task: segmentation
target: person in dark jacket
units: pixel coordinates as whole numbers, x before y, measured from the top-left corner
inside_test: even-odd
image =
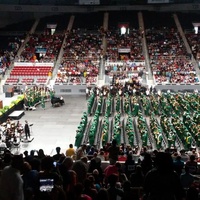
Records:
[[[178,175],[173,169],[173,161],[171,156],[169,153],[159,152],[156,157],[155,162],[155,167],[146,174],[144,184],[144,199],[153,200],[183,200],[185,197],[184,189],[183,188],[180,181],[180,177]]]

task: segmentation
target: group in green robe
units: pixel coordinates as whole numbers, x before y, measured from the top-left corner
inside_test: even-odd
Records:
[[[108,140],[109,130],[109,120],[108,116],[105,116],[103,120],[102,129],[102,139],[101,137],[102,143],[102,147],[103,147],[107,144]]]
[[[94,92],[92,92],[92,93],[87,101],[87,112],[90,116],[91,115],[93,104],[94,104],[95,96]]]
[[[41,103],[43,108],[45,108],[44,101],[48,100],[46,99],[51,99],[52,97],[53,95],[54,97],[55,91],[52,89],[47,88],[49,87],[41,86],[32,86],[34,87],[27,88],[24,92],[24,97],[28,107],[33,108],[38,104]]]
[[[148,134],[148,130],[146,121],[142,113],[140,111],[138,117],[137,122],[138,126],[138,130],[141,136],[142,142],[142,146],[143,146],[147,147],[148,145],[149,138]]]
[[[127,121],[125,128],[125,131],[126,135],[128,138],[129,145],[132,147],[134,147],[134,143],[135,133],[133,125],[133,119],[131,113],[129,113]]]
[[[138,115],[140,109],[140,106],[138,100],[139,99],[135,96],[132,96],[131,99],[131,112],[133,117],[139,116]]]
[[[121,120],[120,122],[121,118],[121,114],[119,111],[114,117],[114,128],[113,139],[115,139],[116,140],[118,145],[122,144],[121,143]]]
[[[142,94],[141,96],[141,100],[144,112],[144,113],[146,116],[150,116],[151,110],[151,106],[150,101],[148,97]]]
[[[131,95],[124,93],[124,96],[120,96],[116,91],[116,96],[112,96],[108,91],[108,95],[100,95],[92,94],[88,100],[88,107],[87,113],[92,117],[92,121],[95,123],[90,127],[88,138],[90,145],[94,145],[97,132],[96,128],[98,127],[98,117],[95,115],[91,116],[91,111],[94,104],[94,99],[97,102],[96,111],[98,111],[98,115],[103,114],[103,120],[101,132],[101,144],[104,145],[110,140],[115,139],[120,146],[121,140],[121,132],[123,129],[121,122],[122,116],[126,122],[125,127],[125,131],[126,141],[132,146],[134,146],[135,141],[135,131],[138,131],[143,146],[153,145],[150,143],[155,141],[157,149],[161,149],[165,147],[172,148],[176,148],[180,145],[187,149],[195,144],[200,147],[200,95],[197,93],[187,93],[163,92],[159,94],[151,94],[147,96],[143,94],[139,96],[135,94]],[[81,139],[78,139],[83,137],[82,132],[78,129],[77,135],[77,142],[79,146]],[[113,119],[114,131],[110,134],[109,123]],[[133,119],[136,123],[136,130],[132,126]],[[105,102],[105,106],[102,106],[102,102]],[[29,103],[31,104],[31,98]]]
[[[150,120],[150,128],[156,143],[157,149],[161,149],[162,147],[163,137],[162,133],[162,129],[160,125],[154,115],[151,115]]]

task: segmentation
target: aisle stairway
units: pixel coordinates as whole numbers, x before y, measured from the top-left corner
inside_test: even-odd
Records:
[[[148,49],[146,41],[145,31],[145,27],[143,17],[142,12],[139,12],[138,15],[138,19],[140,30],[139,29],[140,33],[140,34],[142,37],[142,41],[143,53],[145,58],[145,62],[146,70],[147,73],[145,79],[146,77],[146,82],[148,83],[152,82],[151,83],[153,82],[153,77],[150,64]]]
[[[68,23],[67,29],[64,34],[65,34],[62,44],[61,48],[59,52],[58,57],[56,61],[56,63],[53,71],[52,78],[54,79],[54,83],[56,78],[57,72],[58,70],[62,59],[63,53],[63,48],[65,47],[66,43],[66,39],[68,35],[68,32],[70,32],[72,28],[74,21],[75,17],[76,16],[72,15],[71,16]]]

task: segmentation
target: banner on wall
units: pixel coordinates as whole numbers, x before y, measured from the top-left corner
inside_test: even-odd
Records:
[[[44,54],[46,54],[47,50],[47,49],[42,47],[36,46],[35,49],[35,53]]]
[[[100,0],[79,0],[79,5],[100,5]]]
[[[148,0],[149,5],[150,4],[161,3],[170,3],[172,1],[168,0]]]
[[[47,24],[47,28],[52,29],[56,29],[57,25],[58,24]]]
[[[37,62],[39,63],[27,62],[14,62],[14,66],[18,66],[23,67],[23,66],[26,67],[30,66],[30,67],[34,66],[41,67],[53,67],[54,65],[53,61],[52,63],[41,63]]]
[[[119,48],[118,51],[118,53],[130,53],[131,49],[129,48]]]

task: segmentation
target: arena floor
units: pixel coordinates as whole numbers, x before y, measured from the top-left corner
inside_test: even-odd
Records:
[[[34,137],[33,142],[21,142],[19,148],[12,148],[12,153],[17,154],[22,153],[26,150],[30,151],[31,150],[36,150],[43,149],[45,154],[52,155],[56,153],[55,148],[59,146],[64,154],[70,143],[74,144],[76,132],[76,130],[82,116],[82,114],[86,109],[87,104],[85,95],[81,96],[63,96],[65,101],[65,105],[58,107],[52,107],[50,102],[46,102],[45,106],[45,110],[39,105],[37,106],[35,111],[25,111],[25,115],[20,119],[21,124],[24,125],[26,120],[28,120],[29,124],[34,124],[31,127],[31,136]],[[5,98],[5,94],[1,94],[1,99],[3,99],[3,105],[9,105],[11,101],[15,99],[17,96],[10,98]]]

